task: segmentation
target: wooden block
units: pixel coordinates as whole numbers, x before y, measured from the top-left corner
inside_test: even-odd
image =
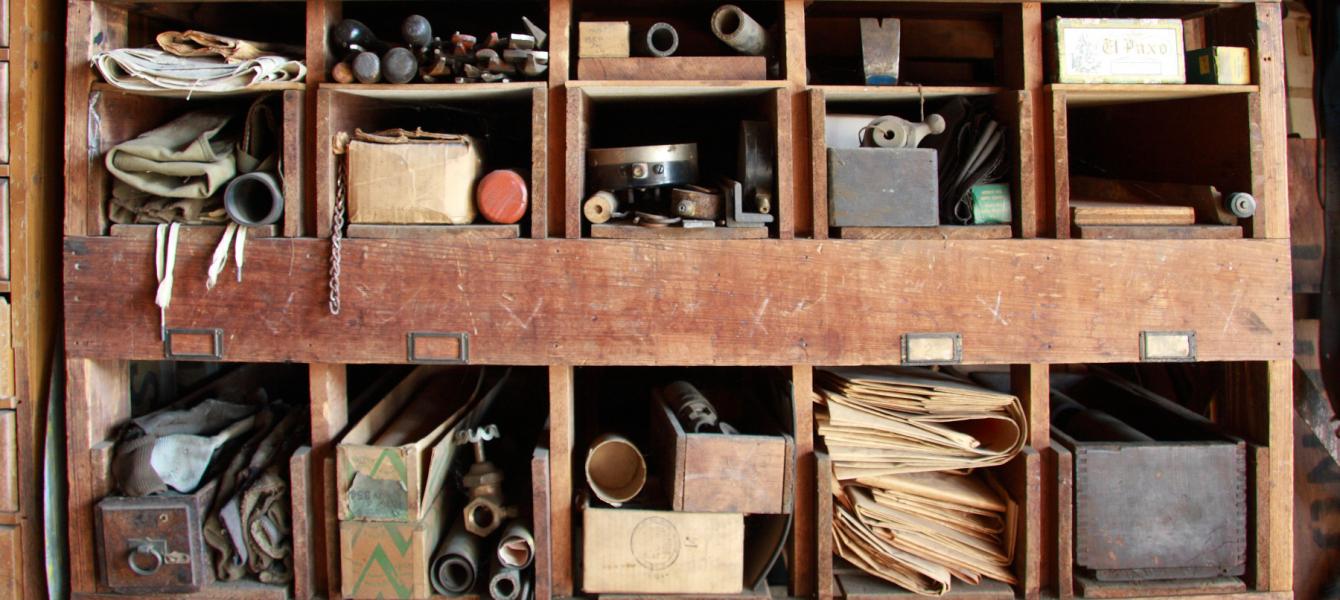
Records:
[[[933,227],[844,227],[835,229],[836,237],[843,239],[889,240],[981,240],[1010,239],[1012,235],[1011,224],[997,224],[995,225],[975,225],[959,226],[945,225]]]
[[[10,195],[9,178],[0,179],[0,280],[10,280],[10,233],[9,226],[10,204]]]
[[[677,227],[655,228],[623,223],[592,224],[590,237],[600,239],[640,239],[645,240],[666,239],[689,240],[732,240],[765,239],[769,237],[769,230],[765,227],[737,227],[689,228]]]
[[[656,80],[665,81],[680,80],[703,81],[738,80],[767,80],[766,58],[761,56],[695,56],[684,57],[579,58],[577,62],[577,79],[582,80]]]
[[[17,402],[15,382],[15,375],[14,352],[12,345],[12,332],[11,307],[7,299],[0,297],[0,409],[11,409],[16,408]]]
[[[1301,139],[1289,138],[1287,142],[1288,192],[1290,215],[1289,226],[1292,255],[1293,288],[1295,293],[1320,293],[1323,273],[1323,258],[1326,250],[1325,217],[1322,201],[1318,194],[1317,180],[1318,176],[1317,161],[1318,140],[1314,139]]]
[[[785,479],[788,466],[794,463],[792,449],[785,436],[755,435],[728,435],[686,432],[674,412],[662,400],[657,400],[653,409],[652,435],[656,447],[666,459],[661,475],[674,511],[697,512],[767,514],[783,513],[791,509]]]
[[[2,526],[0,530],[0,597],[9,598],[20,598],[19,590],[23,581],[22,560],[22,543],[19,526]]]
[[[294,600],[307,600],[317,595],[315,580],[317,559],[312,550],[312,540],[316,521],[313,500],[311,446],[302,446],[293,453],[289,460],[291,512],[291,528]]]
[[[0,512],[17,512],[19,508],[19,488],[20,490],[17,439],[17,421],[16,412],[12,410],[2,410],[0,414]]]
[[[1232,577],[1224,577],[1205,579],[1171,580],[1151,580],[1135,582],[1102,582],[1081,574],[1076,574],[1075,578],[1078,594],[1086,598],[1174,597],[1180,595],[1200,594],[1213,596],[1245,592],[1246,586],[1240,579]]]
[[[542,433],[541,442],[533,452],[531,461],[532,501],[532,525],[535,544],[534,571],[534,600],[550,600],[552,596],[552,560],[550,521],[550,459],[548,447],[548,430]]]
[[[578,23],[578,58],[626,58],[630,56],[630,42],[631,38],[629,22],[585,22]]]
[[[520,225],[481,224],[461,225],[400,225],[378,224],[350,224],[347,228],[347,236],[351,238],[413,240],[416,241],[440,241],[464,239],[514,239],[520,237]]]
[[[1195,210],[1190,207],[1113,202],[1094,200],[1085,200],[1072,198],[1070,202],[1073,224],[1077,226],[1089,225],[1195,225]]]
[[[1149,240],[1162,239],[1166,240],[1189,239],[1239,239],[1243,237],[1242,226],[1195,225],[1177,226],[1153,225],[1095,225],[1077,226],[1073,228],[1075,238],[1084,239],[1106,239]]]

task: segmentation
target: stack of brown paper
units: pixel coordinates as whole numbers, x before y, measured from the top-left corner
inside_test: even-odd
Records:
[[[1023,449],[1027,435],[1027,424],[1018,397],[983,389],[968,382],[926,369],[829,368],[816,372],[816,389],[822,406],[817,414],[819,434],[824,438],[838,479],[842,481],[907,473],[966,469],[1002,465]]]
[[[953,576],[976,585],[984,577],[1015,584],[1011,570],[1018,515],[1017,506],[990,474],[967,474],[974,468],[1005,464],[1023,449],[1028,429],[1018,398],[986,390],[959,379],[929,370],[853,368],[819,370],[815,386],[823,406],[817,414],[818,428],[832,458],[835,482],[833,531],[836,553],[865,572],[920,594],[941,596],[949,591]]]

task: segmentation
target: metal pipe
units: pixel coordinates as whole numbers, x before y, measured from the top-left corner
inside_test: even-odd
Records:
[[[679,40],[678,34],[674,27],[667,23],[657,22],[648,29],[644,36],[637,38],[637,49],[642,54],[655,57],[668,57],[674,55],[678,48]]]
[[[223,204],[230,218],[240,224],[250,226],[261,226],[273,224],[279,221],[284,208],[284,196],[274,175],[268,172],[253,172],[237,176],[227,184],[224,193]]]
[[[645,484],[647,473],[645,460],[639,449],[627,438],[614,434],[603,434],[594,440],[590,447],[585,464],[585,471],[588,484],[597,497],[613,506],[617,507],[637,496]]]
[[[535,542],[530,527],[530,523],[523,519],[515,519],[504,529],[498,543],[496,553],[498,561],[505,566],[520,569],[527,569],[533,563]]]
[[[495,570],[489,582],[489,595],[494,600],[521,600],[523,589],[522,573],[519,569],[498,565]]]
[[[434,590],[443,595],[461,595],[473,589],[478,571],[481,538],[469,533],[465,530],[463,520],[458,519],[452,526],[448,534],[440,544],[431,562],[430,577]]]
[[[1238,192],[1230,194],[1227,200],[1227,205],[1230,211],[1236,216],[1240,218],[1249,218],[1253,217],[1257,209],[1257,203],[1254,197],[1247,193]]]
[[[742,54],[758,56],[766,54],[770,45],[768,35],[761,25],[737,6],[728,4],[720,7],[713,13],[710,22],[712,32],[722,41]]]

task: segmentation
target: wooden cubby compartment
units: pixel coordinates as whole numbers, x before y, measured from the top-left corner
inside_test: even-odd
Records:
[[[1262,196],[1265,175],[1260,140],[1255,123],[1259,117],[1259,95],[1243,86],[1118,86],[1059,84],[1050,86],[1053,101],[1055,210],[1058,237],[1159,239],[1164,238],[1238,238],[1264,235],[1254,224],[1255,218],[1238,220],[1238,225],[1220,225],[1198,210],[1195,226],[1096,226],[1082,228],[1071,223],[1072,177],[1083,176],[1135,181],[1214,186],[1224,197],[1234,192],[1250,192],[1258,201],[1258,214],[1267,210],[1264,204],[1279,200]],[[1119,198],[1097,197],[1093,200],[1123,200]]]
[[[715,10],[726,3],[706,0],[643,0],[630,2],[625,0],[571,0],[570,70],[567,79],[579,80],[580,42],[578,33],[581,22],[627,21],[630,29],[630,56],[641,56],[633,40],[645,35],[654,23],[663,22],[673,26],[678,36],[678,48],[672,57],[725,57],[744,56],[714,36],[711,27],[711,18]],[[732,2],[762,26],[767,33],[769,41],[769,50],[766,56],[767,80],[787,79],[786,67],[787,53],[785,30],[787,25],[783,3],[763,0],[745,0],[738,2]]]
[[[1033,214],[1036,201],[1033,185],[1021,185],[1021,173],[1030,172],[1034,154],[1021,143],[1021,136],[1032,137],[1032,117],[1025,99],[1029,94],[991,87],[933,88],[922,89],[903,87],[854,89],[844,86],[818,86],[808,90],[810,122],[814,238],[889,239],[968,239],[977,240],[1017,237],[1023,222],[1021,215]],[[984,105],[1007,134],[1002,137],[1006,158],[1006,177],[1000,182],[1010,185],[1011,224],[958,226],[948,223],[941,208],[941,227],[873,227],[837,228],[829,225],[829,182],[825,118],[830,114],[894,115],[916,122],[922,121],[922,110],[928,116],[960,95],[976,105]],[[929,136],[919,147],[930,147],[933,141]]]
[[[505,2],[439,2],[428,0],[334,0],[327,3],[327,21],[323,43],[327,70],[344,57],[336,55],[329,41],[329,32],[344,18],[355,19],[365,23],[379,39],[392,44],[404,44],[400,28],[405,17],[417,14],[427,18],[433,28],[433,35],[448,43],[455,32],[475,36],[481,44],[487,40],[490,33],[495,32],[502,38],[512,33],[530,34],[522,19],[523,15],[548,34],[550,27],[548,2],[532,0],[509,0]],[[331,80],[328,72],[319,74],[323,82]],[[529,80],[524,77],[513,77],[512,82]],[[547,81],[547,75],[542,75],[533,81]],[[553,49],[546,43],[544,50],[552,53]]]
[[[120,237],[149,238],[153,236],[154,225],[112,224],[108,214],[114,179],[106,167],[105,154],[117,144],[130,140],[192,111],[213,108],[232,110],[236,115],[231,125],[240,133],[249,107],[261,98],[270,105],[277,122],[280,177],[285,206],[280,222],[270,226],[249,229],[250,235],[258,237],[299,237],[304,232],[305,196],[303,166],[307,143],[305,133],[305,102],[303,92],[295,89],[252,92],[236,95],[189,99],[127,92],[99,82],[90,93],[88,134],[93,137],[87,149],[87,188],[72,187],[66,199],[72,210],[83,209],[87,211],[88,235],[110,235]],[[186,226],[186,228],[223,231],[223,225]]]
[[[1055,547],[1049,547],[1048,580],[1043,584],[1055,590],[1059,598],[1111,598],[1192,596],[1234,598],[1270,590],[1271,551],[1288,551],[1270,543],[1271,505],[1278,500],[1272,490],[1271,475],[1289,462],[1289,449],[1275,448],[1261,414],[1269,400],[1265,381],[1270,364],[1254,362],[1208,362],[1175,364],[1052,365],[1050,380],[1051,394],[1061,393],[1089,408],[1102,410],[1163,444],[1176,448],[1214,443],[1231,446],[1233,441],[1245,442],[1245,504],[1240,506],[1245,530],[1245,571],[1241,577],[1225,575],[1202,579],[1115,581],[1100,581],[1077,564],[1078,520],[1075,474],[1079,461],[1068,442],[1052,434],[1049,449],[1044,453],[1050,472],[1044,486],[1049,496],[1045,501],[1046,518],[1054,524]],[[1178,421],[1165,416],[1153,421],[1142,410],[1148,402],[1177,415]],[[1148,530],[1154,535],[1166,535],[1170,529],[1151,520]],[[1140,403],[1131,400],[1132,388],[1142,388]],[[1089,448],[1115,446],[1109,443],[1089,441]],[[1205,425],[1182,425],[1208,416]],[[1105,376],[1124,383],[1113,384],[1103,380]],[[1144,467],[1157,468],[1157,463],[1140,463]],[[1151,394],[1157,400],[1143,400],[1144,394]],[[1185,561],[1193,557],[1168,555]],[[1140,447],[1152,442],[1135,442]]]
[[[573,82],[567,86],[567,109],[566,237],[716,239],[789,238],[793,236],[794,202],[792,174],[783,158],[791,156],[791,94],[778,85],[745,83],[709,87],[662,85],[605,85]],[[775,141],[772,222],[765,227],[689,229],[677,227],[656,229],[612,221],[592,226],[582,215],[582,202],[597,190],[587,184],[587,151],[592,149],[664,144],[697,143],[699,184],[711,188],[722,177],[738,180],[738,151],[741,121],[766,121]]]
[[[811,520],[809,515],[797,515],[794,501],[801,488],[797,488],[793,422],[795,409],[790,370],[764,367],[577,367],[574,374],[574,449],[569,470],[575,501],[567,503],[571,510],[574,589],[578,594],[597,595],[582,590],[583,504],[588,502],[592,508],[611,508],[589,490],[585,470],[587,451],[594,439],[604,434],[618,434],[632,441],[641,451],[646,462],[647,480],[638,496],[617,509],[672,511],[670,473],[674,450],[656,442],[657,405],[655,393],[674,381],[690,381],[712,403],[722,421],[733,425],[744,436],[767,436],[785,440],[791,457],[783,461],[786,471],[783,481],[771,480],[767,484],[781,483],[786,512],[770,514],[747,514],[744,518],[743,590],[727,597],[769,597],[769,573],[785,571],[787,561],[780,556],[791,549],[789,537],[795,519]],[[730,463],[733,457],[718,454],[697,468]],[[719,485],[744,475],[742,471],[716,471],[720,476]]]
[[[106,370],[92,369],[84,372],[98,375],[83,380],[95,385],[104,402],[96,415],[84,414],[99,432],[89,439],[88,459],[93,466],[88,480],[79,482],[81,492],[89,493],[87,515],[92,518],[94,506],[105,497],[118,495],[112,467],[121,431],[131,420],[179,403],[185,408],[208,398],[234,402],[255,402],[252,391],[263,387],[268,402],[281,400],[305,416],[309,405],[307,365],[170,361],[123,361]],[[288,585],[262,584],[250,573],[235,581],[221,581],[214,577],[199,591],[188,595],[199,599],[248,597],[260,600],[283,600],[294,597],[294,590],[310,590],[313,583],[310,578],[315,557],[311,552],[313,520],[310,512],[318,490],[312,485],[311,454],[304,438],[289,457],[275,460],[289,487],[289,548],[292,553],[294,579]],[[95,522],[89,521],[88,535],[72,541],[75,545],[88,544],[92,553],[86,556],[97,563],[97,589],[108,597],[136,597],[111,593],[106,587],[102,551],[93,539]],[[205,481],[220,475],[225,465],[212,462]],[[207,570],[214,573],[213,550],[201,543],[207,554]],[[303,422],[299,430],[306,432],[308,423]],[[82,548],[70,551],[81,555]],[[226,447],[236,447],[238,439]],[[80,495],[72,491],[72,500]]]
[[[1019,582],[1014,586],[984,577],[976,586],[955,577],[946,598],[1006,600],[1038,597],[1044,523],[1041,508],[1043,500],[1041,492],[1042,464],[1040,453],[1029,443],[1019,454],[1004,465],[987,468],[1018,506],[1019,514],[1011,571]],[[817,599],[826,600],[837,598],[853,598],[872,599],[917,597],[912,592],[868,574],[836,555],[832,532],[833,506],[835,489],[832,467],[824,442],[815,427],[817,509],[816,532],[818,540]],[[1029,367],[1025,365],[1009,366],[957,366],[954,370],[986,388],[1019,396],[1026,415],[1031,415],[1029,391]],[[1037,439],[1036,433],[1029,431],[1028,440]]]
[[[1023,35],[1020,5],[1008,3],[877,2],[824,0],[807,4],[805,11],[805,53],[808,70],[808,83],[813,86],[865,86],[859,20],[863,18],[900,18],[899,85],[950,86],[996,86],[1018,89],[1023,87]]]
[[[545,237],[547,194],[546,91],[543,83],[449,84],[364,85],[358,84],[323,84],[317,95],[317,237],[329,237],[335,203],[337,162],[345,158],[332,153],[334,136],[342,132],[352,136],[356,128],[369,133],[389,128],[422,129],[427,132],[469,134],[482,142],[480,177],[494,169],[515,169],[529,173],[528,183],[530,198],[527,215],[515,225],[490,224],[479,215],[473,225],[421,225],[391,226],[367,235],[374,237],[413,239],[417,236],[507,237]]]

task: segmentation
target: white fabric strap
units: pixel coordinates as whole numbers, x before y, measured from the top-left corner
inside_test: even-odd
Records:
[[[238,230],[238,224],[234,222],[230,222],[225,228],[222,238],[214,250],[210,264],[208,268],[206,286],[208,290],[212,290],[217,283],[218,277],[227,265],[228,253],[234,237]]]
[[[155,303],[160,309],[160,335],[166,341],[166,311],[171,304],[178,236],[180,228],[180,223],[173,223],[169,225],[160,224],[156,230],[155,265],[159,284],[156,292]]]

